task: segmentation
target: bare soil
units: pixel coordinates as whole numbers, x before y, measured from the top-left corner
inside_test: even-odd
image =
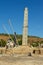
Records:
[[[0,56],[0,65],[43,65],[43,57],[37,56],[33,56],[35,57],[31,56],[17,56],[17,57],[13,55],[14,56]]]

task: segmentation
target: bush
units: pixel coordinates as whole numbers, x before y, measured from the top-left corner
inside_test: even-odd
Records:
[[[36,47],[40,45],[37,43],[34,43],[30,44],[34,47]]]
[[[22,40],[19,40],[18,43],[20,45],[22,45]]]
[[[6,43],[7,42],[1,39],[0,42],[0,47],[5,47]]]

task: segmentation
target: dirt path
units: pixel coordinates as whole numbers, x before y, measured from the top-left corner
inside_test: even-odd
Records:
[[[0,57],[0,65],[43,65],[43,57],[29,57],[27,56],[25,57],[26,56],[22,57],[17,56],[19,57],[7,56],[4,56]]]

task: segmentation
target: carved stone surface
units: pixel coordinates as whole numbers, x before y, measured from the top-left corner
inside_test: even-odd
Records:
[[[24,13],[24,21],[23,32],[22,44],[23,45],[27,45],[27,40],[28,28],[28,8],[25,8]]]

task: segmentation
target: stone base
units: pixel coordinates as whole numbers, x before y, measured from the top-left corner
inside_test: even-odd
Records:
[[[39,53],[39,49],[40,51],[40,55],[43,55],[43,48],[37,49],[39,48],[32,48],[28,46],[19,46],[12,48],[8,49],[4,48],[0,48],[0,54],[10,54],[8,55],[13,54],[29,54],[29,53],[33,54],[34,49],[35,50],[35,54],[33,55],[38,55]]]
[[[0,49],[0,53],[2,50],[2,53],[9,54],[26,54],[30,52],[31,52],[31,48],[28,46],[18,46],[13,48],[7,49],[3,48],[5,49]]]

